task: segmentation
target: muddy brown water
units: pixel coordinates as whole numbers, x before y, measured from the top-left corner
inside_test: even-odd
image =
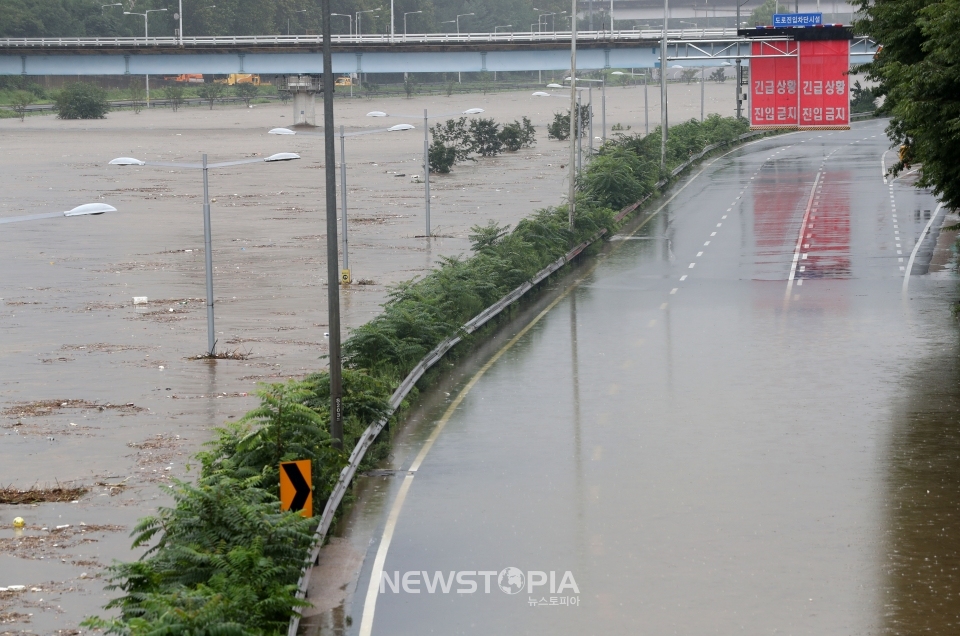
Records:
[[[0,506],[0,588],[25,584],[26,591],[0,593],[3,628],[44,633],[73,629],[111,597],[97,576],[111,561],[136,559],[128,534],[136,522],[170,500],[160,488],[174,478],[191,478],[190,459],[216,426],[238,418],[255,405],[257,383],[294,379],[324,366],[327,327],[322,140],[267,135],[267,129],[291,123],[290,105],[272,104],[253,108],[225,107],[114,113],[99,121],[61,121],[49,116],[0,121],[0,154],[3,164],[0,217],[70,209],[83,202],[104,201],[119,208],[114,215],[0,224],[0,485],[22,489],[60,484],[87,486],[91,491],[75,503]],[[347,139],[350,258],[354,278],[372,283],[345,288],[341,300],[345,333],[376,315],[390,285],[425,273],[442,257],[467,252],[469,227],[491,219],[511,225],[537,208],[562,202],[567,146],[547,139],[543,127],[566,102],[523,93],[337,101],[337,119],[352,131],[411,121],[418,130]],[[535,148],[469,163],[431,181],[434,239],[424,239],[423,188],[412,176],[421,175],[422,131],[417,120],[367,118],[369,110],[406,114],[459,112],[475,106],[500,122],[528,116],[539,129]],[[205,151],[211,162],[283,152],[300,152],[301,161],[210,171],[218,349],[245,354],[246,360],[196,360],[206,343],[201,173],[185,169],[107,166],[109,160],[122,155],[157,161],[198,161]],[[608,126],[620,123],[634,131],[643,127],[643,90],[618,88],[607,91]],[[18,537],[46,538],[50,527],[82,524],[110,528],[42,553],[13,549]],[[670,95],[673,121],[699,116],[699,89],[684,85]],[[708,111],[732,112],[733,86],[708,84]],[[659,109],[656,91],[650,90],[651,126]],[[18,515],[28,526],[18,535],[10,525]],[[133,305],[133,296],[147,296],[147,304]]]

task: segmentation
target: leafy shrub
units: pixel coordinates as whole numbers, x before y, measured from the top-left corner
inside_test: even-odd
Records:
[[[412,98],[413,94],[417,91],[418,84],[414,75],[412,74],[406,74],[404,78],[403,87],[406,95],[408,99]]]
[[[455,120],[451,119],[443,123],[439,123],[430,128],[433,139],[439,141],[455,150],[455,163],[460,163],[467,160],[474,149],[473,137],[467,129],[467,117],[461,117]]]
[[[185,90],[183,86],[174,84],[167,86],[164,90],[164,94],[166,98],[170,103],[173,110],[175,112],[182,106],[185,100]]]
[[[850,113],[860,113],[873,112],[876,108],[876,95],[872,89],[862,87],[859,81],[855,81],[850,90],[851,94]]]
[[[445,174],[449,173],[456,160],[456,148],[447,146],[439,139],[434,139],[429,148],[429,162],[431,172]]]
[[[718,83],[722,83],[726,81],[726,76],[723,68],[719,68],[714,70],[709,77],[709,79]]]
[[[245,105],[249,106],[252,99],[253,99],[258,95],[260,86],[252,83],[237,83],[234,88],[235,95],[239,98],[242,99]]]
[[[515,121],[510,124],[505,124],[499,134],[501,143],[510,151],[516,152],[522,148],[532,146],[536,140],[535,129],[528,117],[523,117],[521,122]]]
[[[22,90],[18,90],[13,93],[11,100],[11,105],[13,109],[21,119],[21,122],[24,121],[26,112],[29,106],[34,103],[34,95],[28,91]]]
[[[55,108],[58,113],[58,117],[62,119],[99,119],[104,118],[110,107],[106,97],[106,92],[101,88],[93,84],[82,82],[76,82],[66,86],[58,93],[55,104]]]
[[[547,126],[548,138],[555,139],[563,141],[569,138],[570,132],[570,117],[569,110],[567,114],[558,113],[554,113],[554,120]]]
[[[223,98],[225,91],[225,86],[226,85],[214,82],[206,82],[198,88],[198,96],[208,102],[210,111],[211,109],[212,111],[214,102]]]
[[[468,129],[471,139],[471,145],[474,151],[484,157],[492,157],[501,153],[503,145],[499,135],[500,131],[500,126],[491,118],[476,118],[471,120]]]
[[[619,210],[639,200],[646,195],[653,191],[658,173],[658,165],[649,161],[644,162],[635,154],[623,148],[613,148],[611,152],[606,152],[594,158],[580,176],[577,189],[585,193],[589,199],[598,205]]]

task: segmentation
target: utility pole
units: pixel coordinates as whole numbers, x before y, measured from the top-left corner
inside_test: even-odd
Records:
[[[338,449],[343,449],[341,338],[340,330],[339,285],[337,233],[336,166],[333,102],[334,83],[332,69],[331,30],[331,13],[330,0],[321,0],[323,75],[325,184],[326,196],[328,312],[329,334],[329,363],[331,435],[333,446]]]
[[[660,56],[661,120],[661,172],[666,172],[666,149],[668,124],[667,107],[667,91],[666,74],[667,52],[668,5],[669,0],[664,0],[664,12]]]
[[[569,217],[569,228],[572,232],[574,228],[575,212],[575,191],[577,147],[576,140],[578,136],[574,130],[574,114],[579,117],[577,102],[576,56],[577,30],[577,0],[572,0],[571,25],[571,83],[570,106],[570,142],[569,175],[568,207]]]

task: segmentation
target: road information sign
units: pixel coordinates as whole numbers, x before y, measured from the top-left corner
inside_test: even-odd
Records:
[[[752,129],[849,129],[849,88],[848,83],[849,57],[849,40],[809,40],[796,41],[753,41],[750,62],[750,121]]]
[[[752,43],[752,57],[750,62],[751,126],[757,129],[794,128],[799,124],[798,81],[798,43],[794,41],[779,41],[765,42],[761,41]]]
[[[773,19],[773,27],[799,27],[822,25],[822,13],[797,13],[795,14],[774,14]]]
[[[290,462],[284,462],[280,464],[280,497],[282,510],[300,511],[303,517],[312,517],[312,497],[311,460],[298,460]]]
[[[848,89],[849,51],[849,40],[829,40],[825,41],[800,41],[800,127],[819,129],[849,129],[849,93]]]

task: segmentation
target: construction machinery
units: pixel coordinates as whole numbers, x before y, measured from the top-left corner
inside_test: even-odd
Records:
[[[205,82],[202,74],[182,74],[175,76],[164,76],[163,80],[181,83],[196,83],[201,84]]]
[[[238,84],[246,84],[261,85],[261,79],[259,75],[255,74],[230,74],[225,79],[213,80],[217,83],[224,84],[232,86]]]

